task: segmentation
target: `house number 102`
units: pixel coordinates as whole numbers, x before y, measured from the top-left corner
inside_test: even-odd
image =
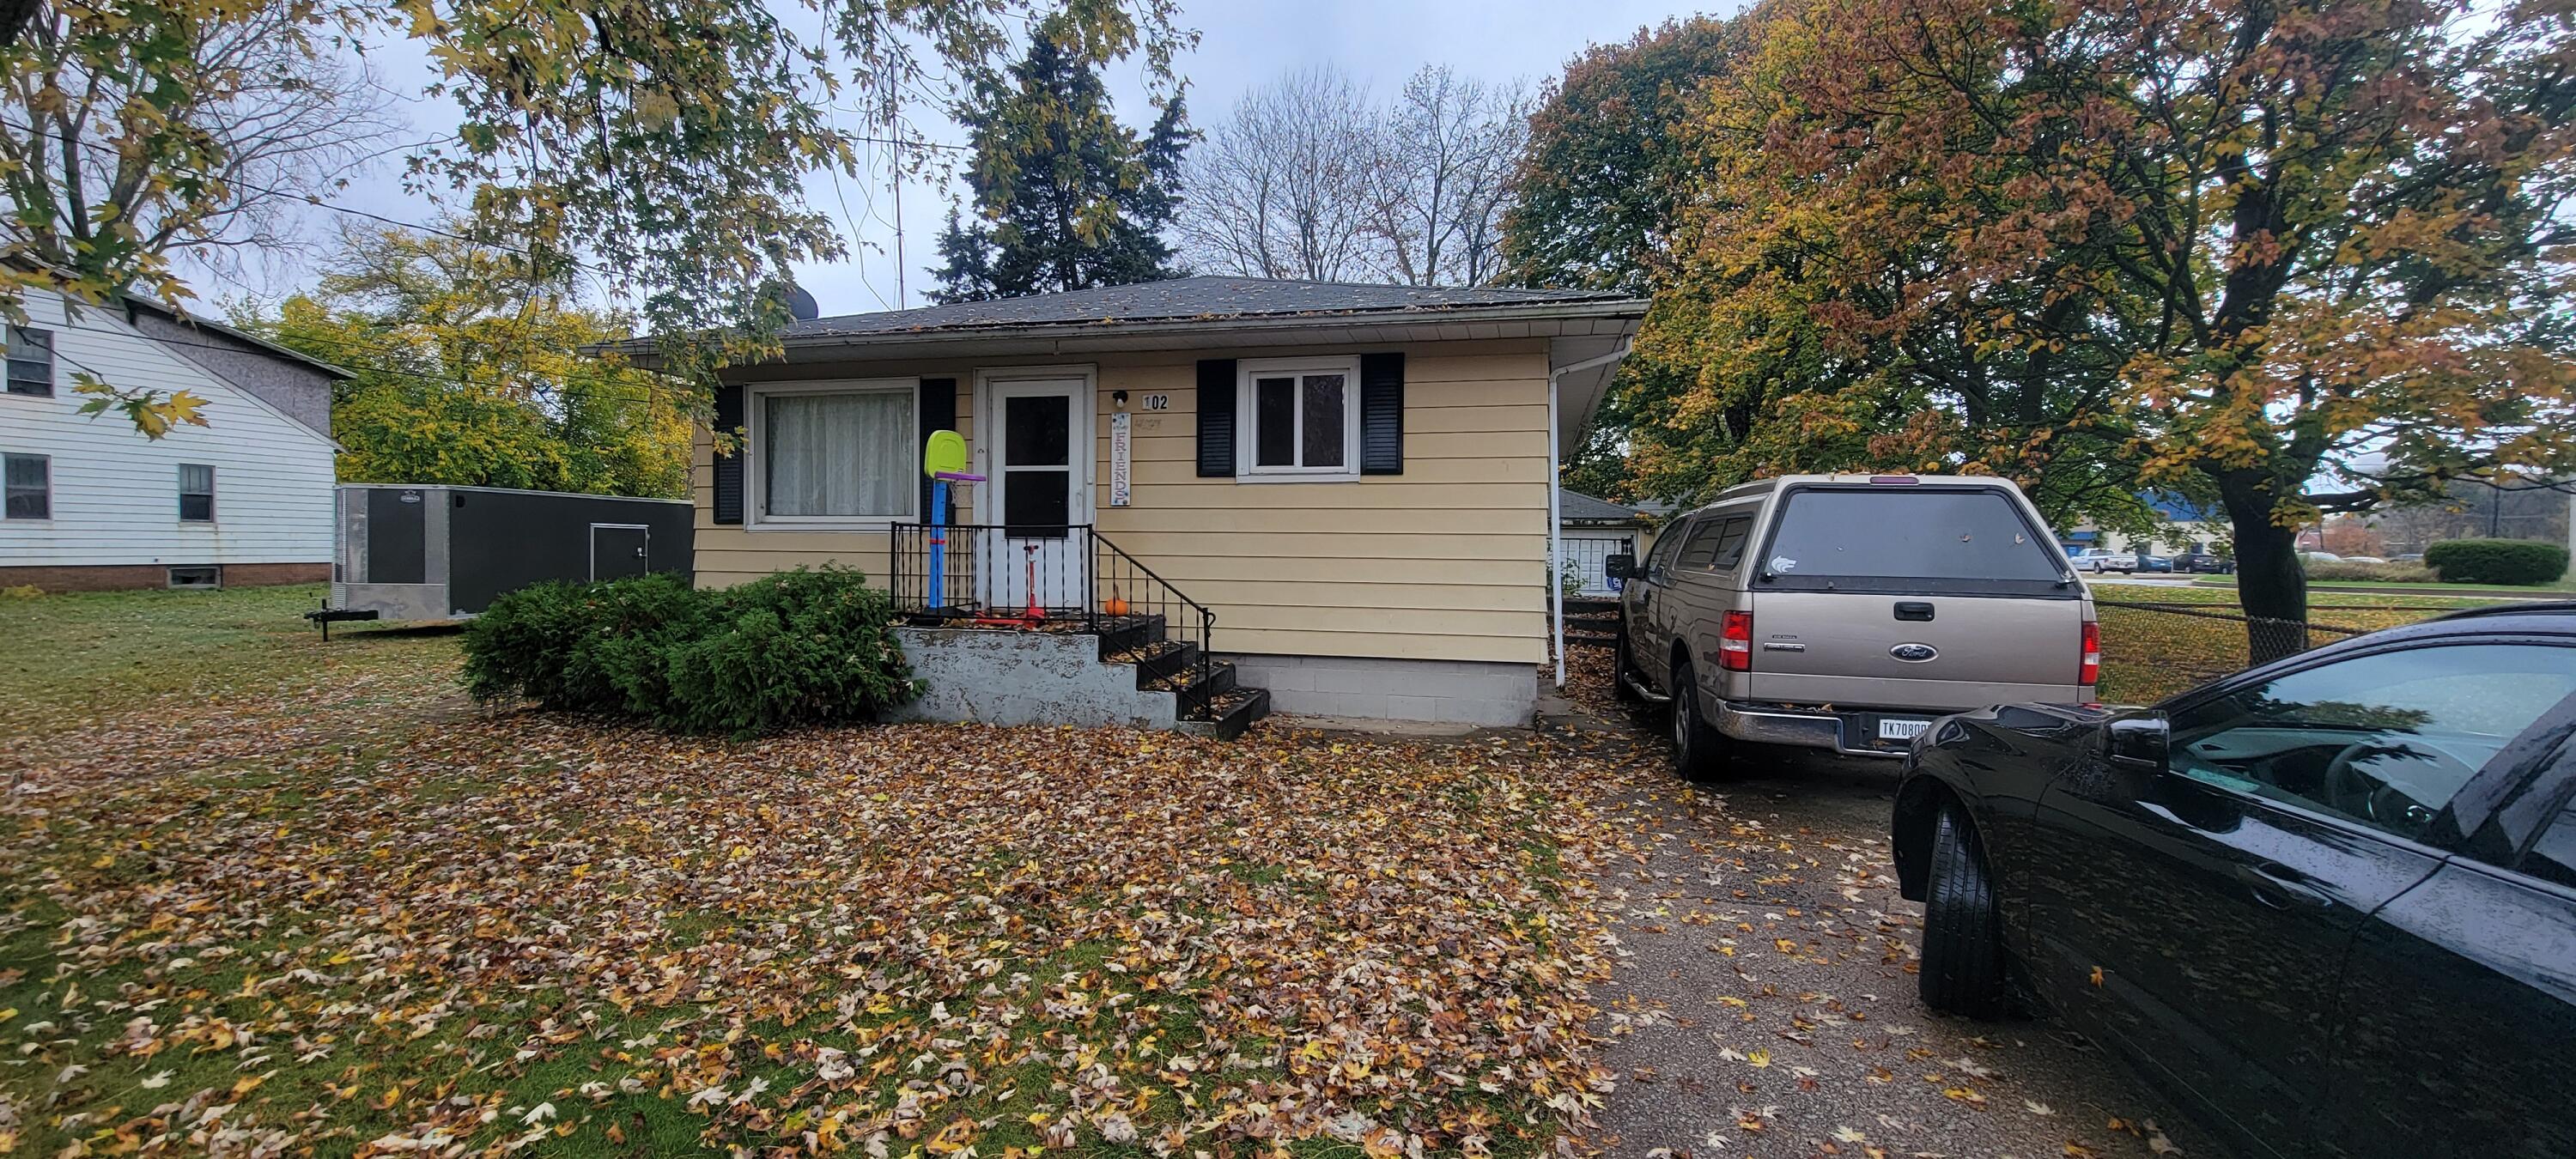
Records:
[[[1156,393],[1142,395],[1142,409],[1149,411],[1161,411],[1169,409],[1169,395]]]

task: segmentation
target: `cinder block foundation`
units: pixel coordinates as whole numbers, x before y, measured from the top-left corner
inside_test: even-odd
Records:
[[[915,673],[928,686],[919,700],[887,714],[887,720],[904,721],[977,722],[998,725],[1125,725],[1154,730],[1173,730],[1177,714],[1172,692],[1139,690],[1135,666],[1100,661],[1100,637],[1079,633],[1039,633],[998,630],[899,627],[894,630]]]
[[[1231,655],[1240,684],[1268,689],[1275,712],[1361,719],[1437,722],[1496,727],[1518,727],[1530,724],[1537,699],[1537,676],[1533,666],[1514,663],[1277,655]]]

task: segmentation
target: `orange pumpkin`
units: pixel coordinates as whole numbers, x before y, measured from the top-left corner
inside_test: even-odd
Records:
[[[1129,602],[1122,597],[1112,596],[1104,602],[1103,611],[1107,614],[1113,616],[1124,616],[1128,614],[1130,609]]]

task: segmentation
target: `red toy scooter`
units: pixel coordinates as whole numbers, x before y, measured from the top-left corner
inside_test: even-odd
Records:
[[[1035,557],[1039,549],[1039,544],[1032,542],[1023,545],[1027,560],[1027,607],[1018,616],[988,615],[974,617],[966,621],[974,626],[1034,629],[1044,625],[1048,615],[1039,603],[1036,585]]]

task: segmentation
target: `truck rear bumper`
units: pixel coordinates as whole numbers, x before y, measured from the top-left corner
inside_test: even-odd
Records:
[[[1880,740],[1878,734],[1881,717],[1909,720],[1928,719],[1941,713],[1833,712],[1795,709],[1773,704],[1728,701],[1719,703],[1713,724],[1720,733],[1744,742],[1824,749],[1851,756],[1882,758],[1903,758],[1911,747],[1910,740]]]

